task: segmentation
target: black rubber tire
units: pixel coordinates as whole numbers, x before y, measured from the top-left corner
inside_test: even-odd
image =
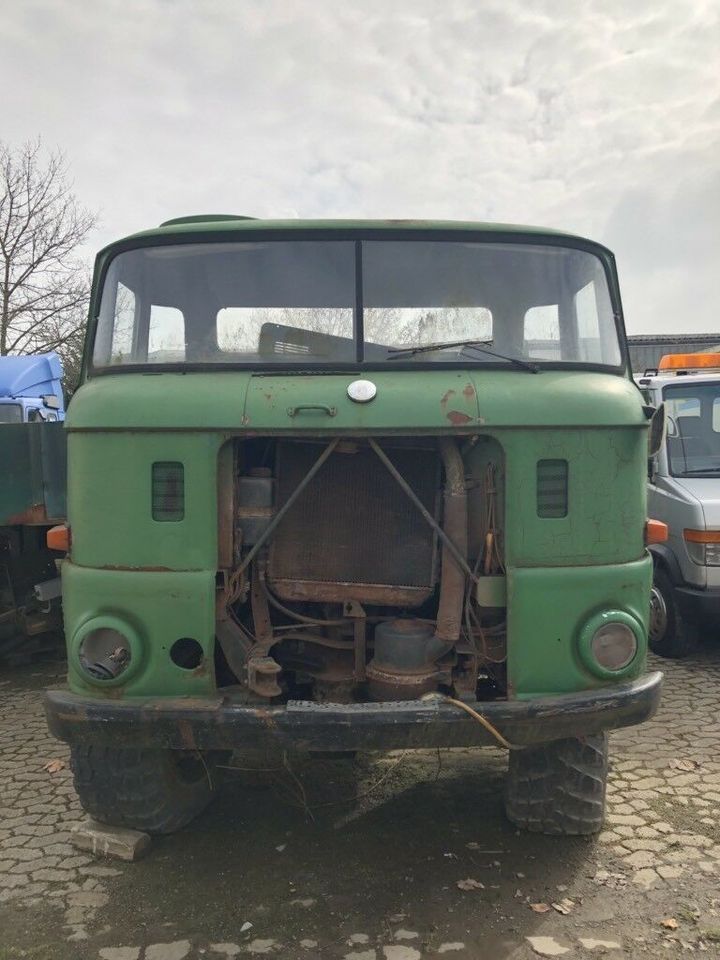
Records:
[[[650,604],[660,604],[664,609],[664,631],[661,627],[659,611],[651,609],[649,639],[649,647],[656,654],[665,658],[678,659],[688,656],[696,650],[698,636],[696,627],[683,617],[678,605],[671,579],[662,567],[655,566],[653,578],[653,589],[656,593]]]
[[[153,834],[169,834],[185,826],[209,804],[217,788],[217,764],[219,755],[159,749],[118,749],[95,745],[72,745],[71,762],[75,788],[83,808],[91,817],[107,824],[130,828]]]
[[[508,819],[522,829],[532,832],[565,836],[594,834],[599,831],[603,824],[608,766],[608,734],[598,734],[579,739],[574,738],[555,741],[527,749],[512,750],[510,754],[505,806]]]

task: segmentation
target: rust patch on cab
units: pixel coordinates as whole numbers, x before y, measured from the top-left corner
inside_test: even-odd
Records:
[[[460,426],[465,425],[473,420],[473,418],[466,414],[458,411],[448,411],[447,418],[453,426]]]

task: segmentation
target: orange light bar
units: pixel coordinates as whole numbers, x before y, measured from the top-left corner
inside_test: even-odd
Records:
[[[46,542],[49,549],[65,552],[69,552],[71,540],[70,528],[66,525],[59,525],[51,528],[47,531],[46,538]]]
[[[698,369],[713,368],[720,368],[720,353],[690,353],[686,354],[668,354],[663,356],[660,361],[658,366],[658,370]]]
[[[669,536],[668,527],[666,523],[653,519],[647,519],[645,526],[645,544],[649,544],[666,542]]]
[[[720,530],[702,530],[684,529],[683,534],[685,541],[699,543],[720,543]]]

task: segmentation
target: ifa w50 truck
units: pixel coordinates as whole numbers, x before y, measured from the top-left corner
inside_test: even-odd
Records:
[[[162,833],[180,828],[208,804],[216,786],[215,766],[235,748],[342,751],[500,744],[509,751],[506,814],[519,827],[561,835],[597,832],[603,819],[609,729],[642,722],[657,709],[662,675],[645,673],[652,563],[647,546],[646,477],[651,411],[630,377],[614,258],[599,244],[548,230],[471,223],[275,221],[207,215],[173,221],[107,246],[96,261],[84,375],[67,417],[69,557],[63,564],[63,600],[68,653],[68,687],[47,692],[46,707],[52,733],[70,743],[75,785],[85,810],[102,821]]]

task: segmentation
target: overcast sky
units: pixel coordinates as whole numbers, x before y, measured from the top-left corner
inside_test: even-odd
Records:
[[[556,226],[603,241],[617,253],[629,332],[718,331],[720,323],[720,0],[296,0],[4,0],[0,7],[2,106],[0,136],[12,144],[40,135],[48,146],[60,146],[68,156],[79,199],[102,214],[94,246],[174,216],[203,212],[232,212],[264,217],[396,217],[491,220]]]

